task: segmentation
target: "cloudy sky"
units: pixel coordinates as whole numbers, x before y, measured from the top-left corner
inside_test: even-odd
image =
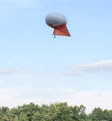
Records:
[[[69,105],[78,105],[82,104],[87,107],[87,111],[91,111],[95,107],[100,107],[104,109],[112,109],[112,42],[112,0],[0,0],[0,107],[2,105],[11,107],[21,105],[25,103],[34,102],[38,104],[47,104],[57,102],[68,102]],[[45,24],[45,19],[46,15],[51,12],[58,12],[66,16],[68,21],[67,26],[71,34],[71,37],[58,37],[57,36],[55,40],[52,35],[53,30]]]

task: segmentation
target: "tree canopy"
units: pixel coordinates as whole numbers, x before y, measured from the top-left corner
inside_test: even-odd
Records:
[[[83,105],[77,106],[68,106],[67,103],[56,103],[48,105],[44,105],[46,104],[40,106],[33,103],[29,103],[31,104],[25,104],[16,108],[9,109],[8,107],[0,107],[0,121],[112,121],[112,110],[103,110],[100,108],[96,108],[91,112],[93,113],[88,114],[86,113],[86,109]]]

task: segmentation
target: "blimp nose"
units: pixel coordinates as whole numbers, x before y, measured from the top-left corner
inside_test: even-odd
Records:
[[[66,17],[60,14],[56,13],[51,13],[47,15],[46,18],[46,24],[49,25],[57,26],[65,23],[66,25],[67,23]]]

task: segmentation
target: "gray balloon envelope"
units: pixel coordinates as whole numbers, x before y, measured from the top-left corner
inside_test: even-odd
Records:
[[[67,20],[66,17],[58,13],[51,13],[47,15],[45,20],[47,25],[50,26],[50,25],[57,26],[64,24],[67,24]]]

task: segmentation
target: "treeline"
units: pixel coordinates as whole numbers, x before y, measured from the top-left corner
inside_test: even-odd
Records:
[[[87,109],[82,105],[80,106],[68,106],[67,103],[57,103],[49,105],[41,105],[41,106],[31,103],[27,105],[20,106],[16,108],[9,109],[8,107],[1,107],[0,110],[0,121],[112,121],[112,110],[103,110],[99,108],[95,108],[92,112],[91,114],[86,114],[85,110]]]

